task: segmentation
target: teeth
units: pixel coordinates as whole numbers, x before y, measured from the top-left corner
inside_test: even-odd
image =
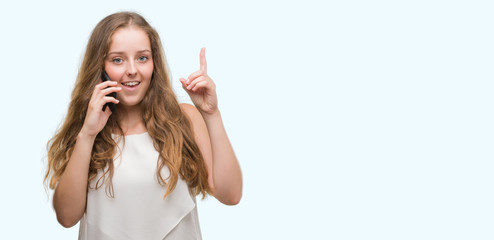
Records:
[[[123,85],[130,86],[134,86],[139,84],[139,82],[135,81],[137,82],[131,82],[123,83]]]

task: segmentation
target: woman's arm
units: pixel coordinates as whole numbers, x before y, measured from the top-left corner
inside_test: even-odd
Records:
[[[118,105],[118,100],[112,97],[105,96],[112,92],[117,92],[121,91],[121,87],[114,87],[118,84],[113,81],[107,81],[96,85],[89,104],[84,124],[77,137],[74,148],[66,167],[56,186],[53,198],[53,204],[59,223],[66,228],[74,226],[82,217],[85,211],[86,206],[88,175],[91,155],[94,142],[97,135],[104,127],[112,111],[108,108],[103,112],[103,106],[108,102],[112,102]]]
[[[95,138],[81,132],[78,136],[76,142],[74,149],[66,168],[59,181],[54,193],[53,204],[57,217],[58,222],[63,226],[68,228],[74,226],[82,217],[85,211],[86,201],[87,187],[89,166],[92,148]]]
[[[181,78],[182,86],[189,95],[197,108],[189,105],[184,105],[183,108],[191,120],[196,138],[198,144],[204,157],[210,174],[209,183],[213,190],[213,194],[220,202],[230,205],[235,205],[240,201],[242,194],[242,179],[240,167],[230,142],[227,136],[217,104],[216,88],[214,83],[211,78],[207,75],[207,65],[205,55],[205,48],[202,48],[200,54],[200,70],[193,73],[187,79]]]
[[[240,201],[242,194],[242,179],[240,167],[230,142],[227,136],[219,111],[213,114],[201,114],[194,106],[187,104],[181,104],[182,108],[188,116],[192,123],[195,139],[200,149],[205,161],[208,170],[209,178],[209,184],[215,197],[221,202],[228,205],[235,205]]]

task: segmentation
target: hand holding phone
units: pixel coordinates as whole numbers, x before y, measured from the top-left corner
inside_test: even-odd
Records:
[[[106,107],[108,106],[112,112],[115,112],[116,107],[114,103],[110,102],[104,105],[102,111],[105,111]],[[109,81],[111,80],[105,70],[102,71],[102,75],[101,77],[103,82],[105,81]],[[116,92],[113,92],[107,95],[108,96],[112,96],[110,97],[116,98]]]

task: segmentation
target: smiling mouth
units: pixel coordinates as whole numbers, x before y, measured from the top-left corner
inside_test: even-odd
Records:
[[[140,84],[140,82],[136,81],[132,81],[134,82],[130,82],[122,83],[122,85],[129,87],[134,87]]]

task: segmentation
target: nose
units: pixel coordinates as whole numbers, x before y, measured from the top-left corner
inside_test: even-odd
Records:
[[[127,65],[127,74],[129,77],[134,76],[137,74],[136,63],[132,61],[129,61]]]

